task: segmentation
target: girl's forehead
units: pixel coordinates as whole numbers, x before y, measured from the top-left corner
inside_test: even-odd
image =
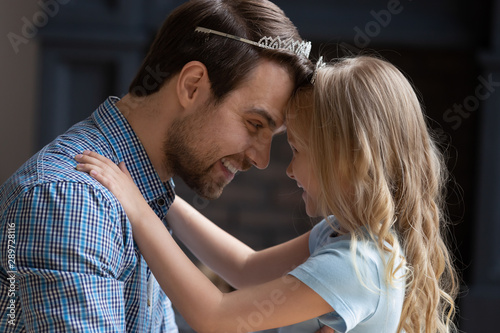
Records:
[[[286,115],[285,121],[287,127],[296,125],[300,125],[300,123],[309,121],[312,116],[313,106],[312,104],[303,105],[297,104],[287,110]]]

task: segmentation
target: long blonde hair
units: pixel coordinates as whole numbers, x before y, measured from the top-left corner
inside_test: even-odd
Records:
[[[298,93],[288,115],[288,130],[294,134],[297,144],[307,148],[311,157],[311,165],[317,176],[320,189],[318,205],[325,216],[335,215],[343,232],[350,234],[355,247],[358,239],[364,239],[365,229],[381,251],[390,257],[385,270],[386,281],[392,284],[396,278],[396,270],[405,265],[408,271],[405,297],[398,332],[454,332],[455,299],[458,289],[457,277],[450,253],[444,241],[446,224],[444,209],[445,183],[448,175],[442,154],[430,135],[421,106],[412,86],[400,71],[391,64],[373,57],[360,56],[341,60],[318,70],[315,85]],[[401,256],[400,243],[406,262],[396,264]]]

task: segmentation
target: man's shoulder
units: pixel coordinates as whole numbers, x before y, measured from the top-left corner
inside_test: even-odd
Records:
[[[63,170],[59,166],[44,168],[44,176],[39,178],[39,172],[33,172],[38,174],[33,176],[23,177],[24,176],[12,177],[0,188],[0,212],[5,214],[7,210],[15,209],[32,210],[43,210],[48,208],[48,205],[53,205],[50,210],[64,210],[71,207],[86,207],[95,206],[94,210],[102,211],[107,210],[111,213],[119,207],[119,203],[112,193],[90,176],[71,167],[74,170]]]
[[[34,161],[27,167],[34,168],[39,182],[73,181],[86,183],[89,179],[82,173],[75,170],[77,163],[74,159],[74,156],[81,153],[86,150],[91,150],[107,157],[113,159],[115,153],[109,139],[101,131],[98,124],[94,121],[93,117],[90,117],[74,125],[63,134],[60,135],[36,154],[36,162]]]
[[[113,195],[94,179],[87,174],[76,170],[77,163],[74,159],[74,156],[86,150],[92,150],[109,157],[113,156],[113,149],[106,141],[99,138],[87,136],[80,133],[78,135],[72,134],[71,130],[57,138],[33,156],[6,181],[0,188],[0,211],[4,211],[9,205],[23,197],[29,197],[42,188],[51,189],[54,191],[61,191],[63,188],[70,192],[79,191],[72,194],[77,196],[83,192],[91,192],[94,197],[109,201],[115,201]]]

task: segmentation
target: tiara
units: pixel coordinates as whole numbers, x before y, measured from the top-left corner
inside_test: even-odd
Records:
[[[282,40],[279,36],[274,38],[272,37],[263,37],[257,42],[247,39],[233,35],[210,29],[202,27],[196,27],[195,32],[198,32],[217,35],[239,41],[262,48],[268,49],[285,50],[290,51],[294,53],[299,56],[304,56],[302,57],[308,58],[311,50],[311,42],[301,41],[290,38]]]
[[[315,68],[313,75],[310,82],[312,83],[310,84],[314,84],[316,80],[317,76],[319,70],[327,65],[323,60],[323,56],[320,56],[320,57],[317,62]]]

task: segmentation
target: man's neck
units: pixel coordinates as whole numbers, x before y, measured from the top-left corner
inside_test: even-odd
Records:
[[[162,181],[166,181],[174,175],[167,169],[164,159],[163,145],[167,132],[170,127],[171,121],[168,108],[165,104],[159,104],[158,96],[139,97],[128,94],[115,104],[118,110],[122,113],[129,123],[145,149],[150,160],[159,176]]]

